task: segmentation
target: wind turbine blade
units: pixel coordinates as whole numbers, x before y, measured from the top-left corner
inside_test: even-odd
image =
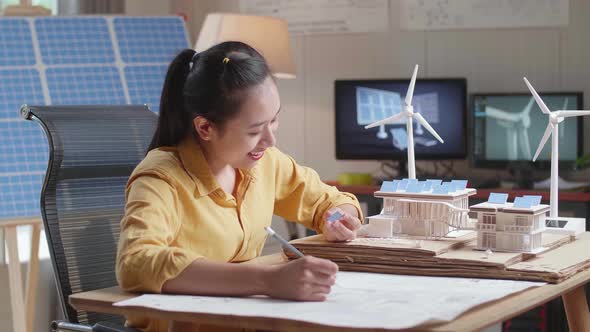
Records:
[[[392,116],[375,122],[365,126],[364,128],[367,129],[382,125],[387,124],[395,123],[396,122],[405,116],[405,113],[401,112]]]
[[[533,95],[542,112],[548,114],[552,113],[550,111],[541,98],[526,78],[527,77],[523,77],[525,83]]]
[[[554,125],[550,122],[549,122],[544,134],[537,149],[535,154],[533,158],[533,162],[536,161],[537,158],[544,146],[552,132],[553,126]]]
[[[590,115],[590,111],[586,110],[561,110],[556,112],[557,113],[556,116],[559,117],[570,117],[581,116]]]
[[[531,98],[527,104],[522,112],[522,114],[529,114],[533,104],[534,98]],[[567,102],[567,99],[566,100]]]
[[[443,139],[437,134],[437,133],[424,118],[420,113],[415,113],[414,112],[413,117],[417,119],[420,124],[430,132],[436,139],[442,143],[444,143]]]
[[[412,77],[407,92],[405,99],[405,104],[408,105],[412,105],[412,100],[414,91],[415,83],[417,75],[418,67],[420,67],[416,64],[414,69]]]
[[[485,108],[485,113],[487,117],[510,122],[515,122],[520,121],[520,113],[510,113],[493,107],[487,106]]]

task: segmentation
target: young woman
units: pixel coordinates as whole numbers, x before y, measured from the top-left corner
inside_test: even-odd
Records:
[[[325,300],[335,280],[337,265],[327,260],[307,256],[281,265],[237,264],[259,256],[266,239],[265,225],[269,227],[273,213],[324,234],[329,241],[346,241],[354,239],[362,217],[356,198],[323,183],[316,172],[300,165],[274,147],[281,105],[276,85],[266,62],[256,50],[241,42],[225,42],[198,54],[188,49],[181,52],[170,65],[163,88],[158,126],[147,155],[131,175],[127,186],[125,215],[122,221],[116,268],[118,281],[122,288],[129,291],[163,293],[236,296],[265,295],[278,298],[307,301]],[[168,331],[167,323],[146,318],[128,317],[129,325],[147,331]],[[334,223],[325,221],[337,211],[344,215]],[[199,332],[214,328],[201,326]]]

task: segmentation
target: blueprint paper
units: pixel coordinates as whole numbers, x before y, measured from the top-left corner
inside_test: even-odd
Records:
[[[339,272],[337,278],[338,286],[334,286],[327,300],[323,302],[297,302],[260,297],[240,298],[149,294],[116,303],[115,306],[135,306],[151,308],[164,311],[221,314],[252,317],[274,317],[338,327],[399,329],[412,327],[427,323],[450,321],[472,307],[490,301],[533,287],[544,285],[544,283],[520,281],[463,278],[429,277],[353,272]]]

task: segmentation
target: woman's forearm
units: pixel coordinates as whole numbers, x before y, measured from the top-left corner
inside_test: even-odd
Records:
[[[250,264],[224,263],[216,262],[205,259],[198,259],[193,262],[176,277],[165,282],[162,288],[162,293],[175,294],[209,295],[220,296],[237,296],[266,295],[268,291],[267,281],[273,268],[272,266],[260,264]]]

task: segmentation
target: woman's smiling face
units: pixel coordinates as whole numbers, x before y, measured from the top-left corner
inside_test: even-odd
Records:
[[[214,126],[208,143],[212,156],[220,162],[230,165],[234,168],[252,168],[258,160],[262,158],[266,149],[275,145],[276,141],[275,133],[278,127],[278,117],[281,105],[278,90],[272,78],[268,77],[263,83],[249,90],[236,116],[230,119],[220,128]]]

